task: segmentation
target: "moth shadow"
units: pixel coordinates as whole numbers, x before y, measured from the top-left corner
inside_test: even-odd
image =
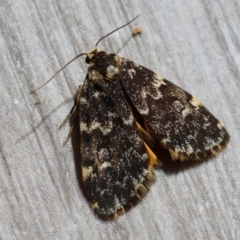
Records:
[[[76,116],[73,122],[73,128],[71,136],[71,140],[73,151],[75,165],[75,169],[78,182],[81,189],[86,199],[86,193],[83,186],[82,176],[81,165],[81,158],[80,149],[81,145],[80,138],[80,133],[79,118],[80,117]],[[71,118],[70,121],[71,123]]]
[[[44,114],[44,110],[41,108],[43,108],[40,103],[41,103],[41,99],[37,104],[35,101],[35,107],[39,108],[38,109],[38,110],[42,116],[40,121],[34,126],[31,127],[31,130],[27,131],[26,133],[22,135],[18,138],[17,138],[15,143],[17,144],[20,143],[26,139],[33,134],[36,134],[36,130],[38,130],[47,120],[48,119],[63,106],[67,103],[71,102],[72,100],[72,98],[68,98],[70,99],[67,99],[52,110],[46,115]],[[48,129],[50,133],[52,131]]]
[[[185,161],[181,161],[179,160],[173,161],[168,150],[163,148],[158,146],[153,148],[153,150],[156,155],[161,162],[162,163],[161,168],[166,174],[176,174],[183,171],[196,167],[208,161],[209,161],[209,159],[207,160],[197,161],[191,160]]]

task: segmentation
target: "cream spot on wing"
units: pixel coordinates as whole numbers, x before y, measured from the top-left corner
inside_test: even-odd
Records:
[[[141,91],[141,95],[143,99],[145,99],[147,95],[147,93],[144,89]]]
[[[109,159],[110,155],[109,156],[109,152],[107,148],[103,148],[99,150],[101,151],[98,152],[98,154],[100,161],[105,161],[103,160]]]
[[[99,207],[98,202],[93,203],[91,205],[92,209],[99,209]]]
[[[89,132],[91,132],[96,129],[100,128],[100,123],[95,121],[93,121],[90,126],[89,128]]]
[[[162,139],[161,142],[165,144],[168,142],[170,142],[170,139],[166,138],[167,139]]]
[[[115,196],[114,199],[114,209],[115,211],[119,209],[122,209],[123,207],[123,206],[120,202],[118,198]]]
[[[149,170],[147,169],[143,169],[143,172],[142,173],[138,175],[138,180],[134,178],[132,179],[135,191],[136,191],[141,188],[141,191],[146,192],[147,190],[143,184],[146,179],[146,176],[149,174],[151,174]]]
[[[118,116],[115,112],[113,113],[109,111],[108,112],[108,117],[113,118],[117,118]]]
[[[193,148],[188,142],[186,148],[186,152],[189,156],[192,152],[193,154]]]
[[[132,177],[132,182],[134,186],[135,190],[137,190],[137,185],[138,187],[139,181],[137,179],[133,178]]]
[[[134,115],[130,114],[128,119],[124,119],[123,117],[123,122],[127,125],[132,125],[134,120],[133,116]]]
[[[169,152],[171,156],[172,160],[178,159],[183,160],[184,158],[182,154],[184,154],[184,153],[188,155],[192,154],[194,151],[192,146],[191,146],[187,141],[185,146],[176,146],[174,150],[170,149],[169,148]],[[191,137],[193,136],[188,136]]]
[[[144,177],[143,181],[144,180],[146,175],[149,173],[149,169],[143,169],[143,173],[142,174]]]
[[[217,125],[217,126],[219,129],[223,129],[223,125],[219,122]]]
[[[133,64],[136,68],[140,68],[141,66],[134,62],[133,61]]]
[[[139,183],[135,186],[136,192],[139,192],[141,194],[136,193],[137,197],[140,199],[142,194],[145,194],[147,192],[147,188],[141,183]]]
[[[191,109],[189,108],[185,108],[182,112],[183,117],[185,117],[191,113]]]
[[[142,98],[144,98],[145,99],[147,95],[151,96],[153,99],[157,100],[161,98],[162,98],[162,93],[160,91],[159,87],[163,84],[165,85],[164,81],[162,77],[156,74],[153,77],[153,81],[150,83],[153,85],[146,88],[144,88],[141,92]]]
[[[149,110],[147,106],[146,105],[145,109],[143,109],[137,108],[137,109],[140,114],[147,115],[149,112]]]
[[[152,84],[157,88],[158,88],[162,85],[166,85],[164,82],[164,78],[157,74],[154,75],[154,80]]]
[[[111,120],[109,123],[108,121],[108,126],[102,126],[102,124],[98,122],[94,121],[93,121],[90,126],[89,128],[89,132],[93,132],[92,131],[99,128],[103,134],[103,135],[107,135],[110,131],[111,133],[112,128],[112,124]]]
[[[83,131],[90,133],[95,130],[97,129],[101,129],[99,130],[104,134],[102,135],[107,135],[108,133],[112,131],[112,121],[108,122],[108,126],[102,126],[102,124],[94,120],[89,127],[88,127],[86,123],[82,122],[80,122],[80,130]]]
[[[173,106],[177,112],[181,112],[184,107],[180,101],[174,101],[172,105],[173,105]]]
[[[112,65],[110,65],[107,67],[107,71],[106,75],[109,79],[110,78],[114,77],[114,75],[119,74],[119,69],[116,67]]]
[[[153,99],[157,100],[163,97],[160,91],[159,92],[158,90],[156,95],[151,95]]]
[[[179,158],[179,152],[175,150],[169,149],[170,157],[171,155],[172,160],[175,160]]]
[[[158,88],[154,88],[156,89],[147,90],[149,91],[143,90],[142,89],[141,96],[144,98],[146,98],[147,95],[151,96],[153,99],[157,100],[161,98],[162,98],[162,94]]]
[[[200,106],[202,106],[202,104],[197,98],[193,96],[190,102],[192,105],[198,108]]]
[[[80,103],[88,105],[88,100],[85,98],[81,97],[80,99]]]
[[[204,149],[206,150],[210,150],[216,146],[217,146],[222,142],[223,138],[219,137],[217,138],[219,139],[215,140],[208,138],[206,138],[206,142],[208,143],[204,144]]]
[[[129,69],[128,72],[129,75],[132,80],[135,75],[136,75],[136,71],[132,68],[133,69]]]
[[[160,142],[163,147],[166,147],[168,142],[170,142],[170,139],[162,139]]]
[[[92,173],[93,169],[90,165],[90,167],[82,167],[82,178],[84,182]]]
[[[85,131],[88,132],[88,127],[86,123],[82,122],[80,122],[80,129],[81,131]]]
[[[142,159],[147,160],[148,160],[148,155],[149,154],[145,153],[142,155]]]
[[[104,162],[99,166],[99,170],[102,170],[106,168],[111,166],[111,163],[106,161]]]
[[[100,92],[96,91],[95,91],[93,95],[94,98],[98,99],[100,95]]]
[[[203,129],[207,129],[211,124],[210,122],[206,122],[202,125],[203,127]]]

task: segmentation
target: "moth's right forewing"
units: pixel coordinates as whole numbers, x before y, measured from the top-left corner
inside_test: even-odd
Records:
[[[159,139],[160,144],[168,149],[173,160],[186,160],[190,159],[197,160],[203,160],[217,155],[227,144],[229,140],[229,136],[226,130],[223,126],[202,104],[199,100],[179,87],[168,81],[145,67],[138,65],[126,59],[123,60],[123,70],[121,74],[121,81],[125,92],[131,103],[141,116],[150,129],[152,134]]]

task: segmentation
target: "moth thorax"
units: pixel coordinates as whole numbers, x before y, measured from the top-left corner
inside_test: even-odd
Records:
[[[121,62],[117,56],[118,55],[113,54],[109,54],[103,51],[99,51],[95,50],[88,55],[89,64],[97,71],[102,75],[107,78],[112,79],[117,79],[119,75],[119,71]]]

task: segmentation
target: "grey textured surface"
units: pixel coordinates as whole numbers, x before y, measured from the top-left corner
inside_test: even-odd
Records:
[[[137,0],[129,1],[85,1],[81,0],[59,1],[37,1],[18,0],[14,1],[2,0],[0,7],[0,77],[1,81],[0,96],[0,131],[0,239],[163,239],[240,239],[240,146],[240,110],[239,106],[240,98],[239,84],[240,74],[240,5],[239,1],[206,1],[202,0],[152,1]],[[131,25],[102,41],[98,47],[109,52],[115,52],[155,71],[188,91],[200,99],[210,111],[222,121],[230,133],[231,139],[229,146],[220,156],[199,166],[175,173],[168,173],[160,169],[156,171],[156,181],[143,201],[129,212],[113,222],[103,222],[94,216],[79,187],[71,141],[65,146],[61,146],[69,129],[68,125],[59,131],[58,126],[67,114],[73,103],[73,98],[78,86],[84,79],[87,69],[84,59],[79,59],[60,74],[50,83],[35,94],[29,94],[30,90],[40,85],[65,63],[79,53],[89,51],[100,37],[131,19],[141,12],[142,16]],[[131,36],[132,29],[141,26],[144,33],[135,37]]]

